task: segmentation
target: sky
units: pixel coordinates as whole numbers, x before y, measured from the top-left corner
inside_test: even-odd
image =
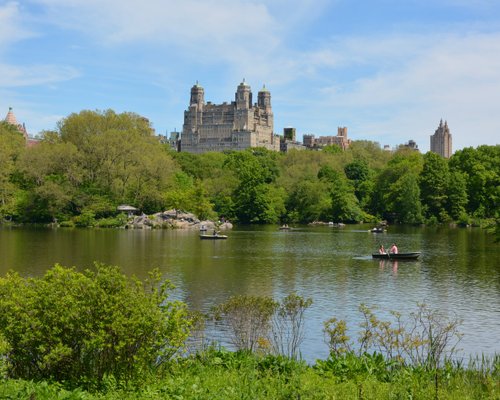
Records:
[[[238,84],[244,80],[251,86],[254,98],[263,85],[271,92],[275,133],[282,134],[284,127],[295,127],[300,141],[303,134],[337,135],[337,127],[346,126],[351,140],[369,140],[394,147],[414,139],[422,152],[429,151],[431,137],[442,119],[447,121],[453,138],[453,149],[500,144],[500,0],[149,0],[0,0],[0,119],[12,108],[19,122],[24,122],[30,135],[54,129],[62,118],[82,110],[113,110],[117,112],[133,112],[148,118],[159,135],[182,130],[183,114],[188,107],[191,87],[197,82],[205,88],[205,100],[218,104],[233,101]]]

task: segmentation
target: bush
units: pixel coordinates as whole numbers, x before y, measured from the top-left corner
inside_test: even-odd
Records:
[[[140,372],[153,367],[171,358],[183,345],[188,333],[188,321],[184,304],[179,302],[167,302],[168,293],[172,288],[168,281],[159,286],[161,275],[156,271],[150,273],[150,277],[144,283],[135,278],[129,278],[120,273],[119,268],[96,263],[93,270],[88,269],[82,272],[56,265],[40,278],[24,278],[15,273],[8,273],[5,278],[0,278],[0,335],[5,341],[4,352],[0,357],[6,361],[7,376],[12,378],[35,379],[47,379],[77,383],[100,384],[107,375],[127,380],[138,376]]]
[[[96,221],[95,225],[96,227],[105,228],[114,228],[121,227],[125,226],[127,222],[127,217],[123,214],[121,214],[115,217],[103,218]]]
[[[279,304],[269,297],[247,296],[233,296],[228,301],[213,308],[214,318],[225,323],[229,329],[232,342],[237,350],[248,350],[252,352],[258,349],[265,350],[269,347],[269,343],[268,339],[271,328],[271,319]]]

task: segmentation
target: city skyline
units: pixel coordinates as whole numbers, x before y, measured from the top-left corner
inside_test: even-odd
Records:
[[[414,139],[423,153],[429,150],[429,139],[441,119],[448,121],[453,138],[453,150],[484,144],[499,144],[500,121],[497,110],[500,98],[500,4],[492,0],[387,1],[311,1],[185,0],[182,4],[159,0],[147,0],[139,5],[131,0],[46,0],[0,1],[0,111],[12,107],[18,119],[32,135],[55,128],[57,121],[73,112],[112,109],[118,112],[131,111],[148,118],[159,135],[182,130],[184,111],[189,107],[189,90],[197,80],[206,89],[206,100],[218,104],[231,100],[235,84],[245,79],[256,91],[264,85],[271,91],[275,133],[282,134],[284,127],[296,127],[298,141],[304,133],[319,136],[335,135],[338,126],[348,126],[350,139],[375,141],[393,147]]]

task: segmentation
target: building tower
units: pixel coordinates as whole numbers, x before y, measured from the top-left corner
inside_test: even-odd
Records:
[[[287,141],[294,142],[296,141],[296,128],[292,127],[285,127],[283,130],[284,135],[284,139]]]
[[[196,105],[199,112],[203,110],[204,100],[204,88],[198,84],[198,80],[196,83],[191,89],[190,106]]]
[[[235,93],[235,98],[237,110],[242,110],[251,108],[252,102],[252,94],[250,86],[245,82],[244,78],[243,81],[238,85],[236,95]]]
[[[22,133],[26,141],[28,141],[28,134],[24,123],[22,124],[18,123],[13,111],[12,107],[9,107],[9,110],[5,118],[5,122],[13,126],[21,133]]]
[[[450,132],[446,120],[443,125],[442,118],[439,125],[434,134],[430,136],[430,150],[440,155],[445,158],[449,158],[452,154],[452,136]]]
[[[266,89],[265,84],[262,89],[258,92],[258,107],[263,109],[266,111],[271,111],[271,96],[270,92]]]

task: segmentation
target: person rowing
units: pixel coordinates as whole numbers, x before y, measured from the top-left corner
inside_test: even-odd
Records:
[[[395,243],[393,243],[390,249],[390,254],[398,254],[398,248]]]

